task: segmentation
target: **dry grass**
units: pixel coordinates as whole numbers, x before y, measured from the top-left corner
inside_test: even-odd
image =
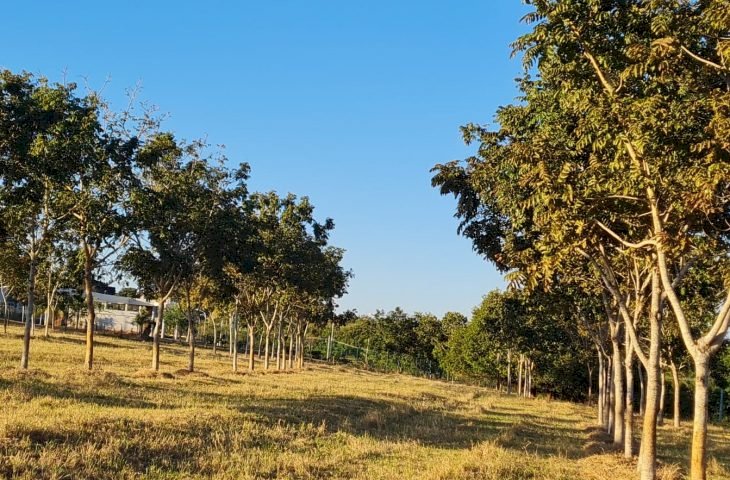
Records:
[[[0,475],[7,478],[100,479],[124,478],[311,479],[317,478],[392,479],[635,479],[635,466],[612,451],[604,436],[593,427],[593,410],[584,406],[542,399],[528,401],[499,395],[489,390],[397,375],[383,375],[340,367],[314,366],[293,374],[231,374],[226,355],[200,349],[196,364],[200,374],[182,375],[187,360],[184,348],[172,346],[163,347],[163,370],[157,375],[148,372],[149,344],[98,336],[96,370],[90,373],[83,371],[83,339],[80,335],[55,333],[49,341],[38,337],[32,344],[30,372],[19,371],[20,329],[14,326],[0,341]],[[660,429],[663,479],[683,478],[689,430]],[[712,429],[711,478],[730,478],[730,432]]]

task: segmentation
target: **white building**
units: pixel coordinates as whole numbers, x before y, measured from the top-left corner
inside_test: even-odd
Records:
[[[135,321],[141,310],[145,309],[155,318],[157,303],[140,299],[100,293],[93,293],[96,317],[96,327],[100,330],[106,330],[126,333],[139,332],[140,328]]]

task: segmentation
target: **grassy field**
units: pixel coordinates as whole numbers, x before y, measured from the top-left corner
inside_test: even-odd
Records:
[[[0,476],[7,478],[101,479],[122,478],[174,479],[180,478],[257,479],[289,478],[422,479],[635,479],[635,466],[610,449],[605,437],[593,426],[593,408],[545,399],[525,400],[497,394],[490,390],[398,375],[383,375],[339,366],[309,365],[303,372],[232,374],[227,355],[199,349],[196,374],[185,374],[186,350],[176,346],[163,347],[163,369],[156,377],[148,371],[150,345],[138,342],[98,336],[96,371],[83,371],[83,336],[55,332],[51,339],[35,338],[32,344],[30,371],[18,370],[21,340],[19,327],[11,327],[7,335],[0,334]],[[664,479],[683,478],[690,429],[660,428],[661,473]],[[730,478],[730,432],[712,428],[711,478]]]

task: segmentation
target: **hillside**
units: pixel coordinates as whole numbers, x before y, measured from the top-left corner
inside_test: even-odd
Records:
[[[35,338],[31,348],[31,370],[19,371],[20,329],[12,326],[7,335],[0,337],[0,399],[3,403],[0,418],[0,475],[10,478],[229,478],[486,479],[635,479],[635,467],[613,452],[593,424],[593,408],[546,399],[526,400],[500,395],[491,390],[398,375],[384,375],[337,366],[309,365],[303,372],[231,374],[225,352],[214,357],[211,351],[199,350],[196,374],[185,374],[186,354],[184,347],[164,347],[162,374],[154,377],[148,372],[149,344],[98,336],[96,371],[83,372],[83,338],[79,335],[54,332],[51,339]],[[662,478],[681,478],[688,449],[689,426],[679,431],[663,426],[659,445],[673,445],[660,451]],[[712,428],[710,478],[730,478],[730,432]]]

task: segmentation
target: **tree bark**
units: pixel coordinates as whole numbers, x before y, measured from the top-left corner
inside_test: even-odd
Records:
[[[217,356],[217,350],[218,334],[217,327],[215,319],[214,319],[211,314],[211,321],[213,332],[213,343],[212,348],[214,357],[215,356]]]
[[[254,351],[255,337],[255,330],[253,324],[248,324],[248,334],[249,338],[248,342],[249,346],[248,355],[248,363],[249,363],[248,367],[249,371],[254,371],[255,365]]]
[[[512,386],[512,375],[511,368],[512,364],[511,353],[511,349],[508,349],[507,356],[507,394],[509,395],[511,394]]]
[[[94,343],[95,317],[95,308],[93,294],[93,285],[92,260],[88,245],[84,244],[83,247],[85,253],[84,258],[84,288],[86,300],[87,312],[86,337],[85,362],[85,366],[90,371],[93,367]]]
[[[233,317],[229,317],[229,321],[228,323],[229,329],[228,342],[229,352],[229,356],[233,356],[233,336],[234,338],[233,329]]]
[[[604,414],[605,376],[604,359],[599,347],[597,345],[596,348],[598,359],[598,399],[597,406],[598,424],[605,428],[607,426],[605,420]]]
[[[660,369],[660,388],[659,411],[658,413],[657,424],[662,427],[664,421],[665,409],[666,385],[665,373],[663,369]]]
[[[656,442],[657,420],[659,405],[659,380],[661,337],[661,323],[660,300],[661,291],[657,270],[652,271],[652,288],[649,318],[650,330],[650,338],[649,353],[646,366],[646,403],[642,433],[639,466],[640,480],[654,480],[656,476]]]
[[[11,288],[7,288],[1,292],[3,296],[4,312],[4,331],[5,335],[7,333],[8,321],[8,310],[7,295],[9,295],[11,291]],[[0,286],[1,289],[3,287],[1,286]]]
[[[305,354],[306,354],[305,347],[305,341],[306,335],[308,328],[308,323],[306,323],[304,327],[301,331],[300,343],[301,347],[300,349],[299,364],[299,368],[302,369],[304,368]]]
[[[280,370],[283,368],[281,356],[282,350],[282,331],[281,318],[277,325],[277,337],[276,360],[276,370]]]
[[[646,402],[646,398],[645,394],[646,388],[646,383],[645,378],[643,372],[643,367],[640,362],[637,368],[639,376],[640,396],[640,414],[643,418],[645,412]]]
[[[238,370],[238,315],[234,313],[231,316],[231,322],[233,326],[232,331],[231,343],[232,345],[232,369],[235,374]]]
[[[160,363],[160,337],[162,321],[164,317],[164,311],[166,298],[163,298],[158,301],[158,311],[157,320],[153,329],[152,370],[159,371]]]
[[[193,322],[191,299],[190,290],[190,285],[186,289],[186,294],[187,306],[186,308],[188,328],[187,337],[189,348],[188,371],[192,373],[194,371],[195,349],[195,330]]]
[[[624,414],[624,387],[622,370],[622,358],[620,344],[618,337],[618,330],[612,336],[612,346],[613,350],[612,355],[613,395],[613,419],[614,417],[613,441],[614,445],[621,446],[624,439],[624,426],[623,422]]]
[[[673,386],[673,425],[675,428],[679,428],[681,424],[680,413],[680,401],[681,387],[678,374],[678,369],[674,361],[670,361],[670,369],[672,374]]]
[[[264,370],[268,370],[270,362],[270,335],[271,329],[273,325],[271,324],[265,324],[264,353]]]
[[[626,391],[625,400],[624,425],[624,457],[628,459],[633,458],[633,424],[634,408],[633,399],[634,395],[633,376],[634,364],[633,366],[634,354],[631,344],[631,340],[627,329],[625,329],[625,343],[626,347],[625,362]]]
[[[188,337],[189,351],[188,372],[194,372],[195,350],[195,329],[192,320],[192,316],[189,316],[188,327]]]
[[[607,403],[608,427],[607,431],[610,435],[614,435],[616,421],[615,416],[615,411],[614,407],[615,401],[615,391],[613,382],[614,372],[612,357],[608,357],[607,360],[608,367],[607,386],[606,384],[607,392]]]
[[[36,275],[36,264],[35,259],[31,259],[29,267],[29,274],[28,279],[29,283],[28,294],[28,300],[27,304],[29,313],[25,319],[23,343],[23,348],[21,358],[21,369],[28,369],[30,346],[30,342],[33,319],[32,311],[34,307],[34,295]]]
[[[709,356],[701,352],[697,352],[700,353],[694,358],[695,374],[694,411],[693,431],[691,455],[691,465],[690,480],[705,480],[707,467],[706,451],[707,437],[708,407]]]
[[[50,324],[52,321],[51,317],[52,305],[52,294],[51,290],[52,286],[52,277],[51,268],[49,264],[48,269],[48,277],[46,287],[46,306],[44,332],[44,337],[50,337]]]

